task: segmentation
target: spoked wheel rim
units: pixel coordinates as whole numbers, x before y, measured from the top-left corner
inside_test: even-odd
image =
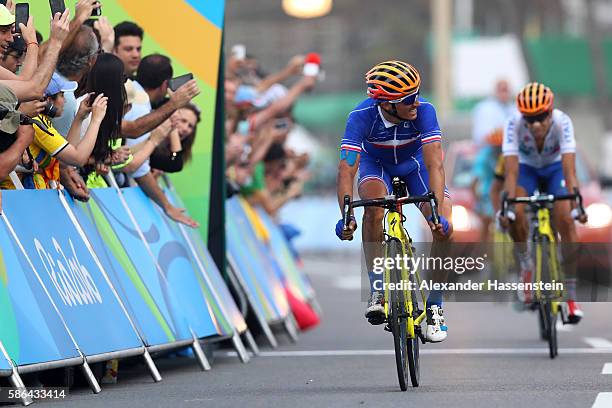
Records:
[[[400,388],[403,392],[407,390],[409,373],[408,366],[408,340],[407,327],[404,306],[403,308],[404,302],[399,300],[400,296],[392,296],[393,300],[391,306],[392,313],[390,322],[394,339],[395,355],[397,371]]]

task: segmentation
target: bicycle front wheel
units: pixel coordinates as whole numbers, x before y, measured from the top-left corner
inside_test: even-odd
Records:
[[[553,302],[554,292],[547,290],[541,290],[540,315],[544,319],[545,337],[548,343],[550,359],[554,359],[558,355],[557,334],[557,317],[558,311],[553,306]],[[542,237],[540,242],[541,258],[541,282],[550,282],[554,280],[553,269],[556,265],[550,264],[556,260],[549,255],[551,250],[555,250],[554,243],[549,241],[547,237]]]
[[[398,377],[400,388],[403,392],[407,390],[409,370],[408,365],[408,357],[409,353],[408,346],[407,319],[407,312],[404,291],[400,290],[390,290],[390,311],[388,323],[394,338],[395,357]],[[401,243],[397,240],[393,239],[387,242],[387,257],[395,260],[397,255],[402,256],[403,254]],[[395,266],[389,270],[390,283],[399,283],[402,278],[401,270],[398,270]]]
[[[415,337],[407,339],[408,351],[408,365],[411,381],[413,387],[418,387],[420,380],[420,364],[419,343],[420,339],[416,330],[420,328],[415,327]],[[416,299],[417,293],[416,291],[412,291],[413,319],[416,319],[419,315],[418,301]]]

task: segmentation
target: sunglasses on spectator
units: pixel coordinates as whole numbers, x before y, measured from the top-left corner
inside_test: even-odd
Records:
[[[550,111],[548,111],[537,115],[531,116],[523,116],[524,120],[529,124],[533,124],[537,122],[542,122],[546,120],[550,115]]]
[[[403,105],[407,105],[407,106],[415,104],[419,95],[419,94],[418,90],[416,93],[409,95],[403,97],[399,99],[389,101],[389,103],[393,104],[397,104],[402,103]]]

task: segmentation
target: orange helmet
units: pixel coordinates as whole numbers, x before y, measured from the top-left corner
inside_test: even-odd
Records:
[[[550,88],[540,83],[534,82],[528,84],[521,90],[517,96],[517,103],[519,111],[526,116],[535,116],[551,110],[553,106],[554,95]]]
[[[409,95],[418,93],[420,85],[420,76],[417,70],[411,65],[401,61],[386,61],[376,65],[366,73],[365,77],[367,86],[367,93],[370,98],[385,101],[392,101],[400,99]]]

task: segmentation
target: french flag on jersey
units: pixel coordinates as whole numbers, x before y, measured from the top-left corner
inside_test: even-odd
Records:
[[[341,150],[347,150],[354,151],[360,153],[362,149],[361,150],[361,145],[350,140],[346,139],[342,139],[340,147]]]
[[[421,135],[421,141],[422,145],[423,145],[435,142],[441,142],[442,137],[441,136],[441,131],[439,130],[434,130]]]

